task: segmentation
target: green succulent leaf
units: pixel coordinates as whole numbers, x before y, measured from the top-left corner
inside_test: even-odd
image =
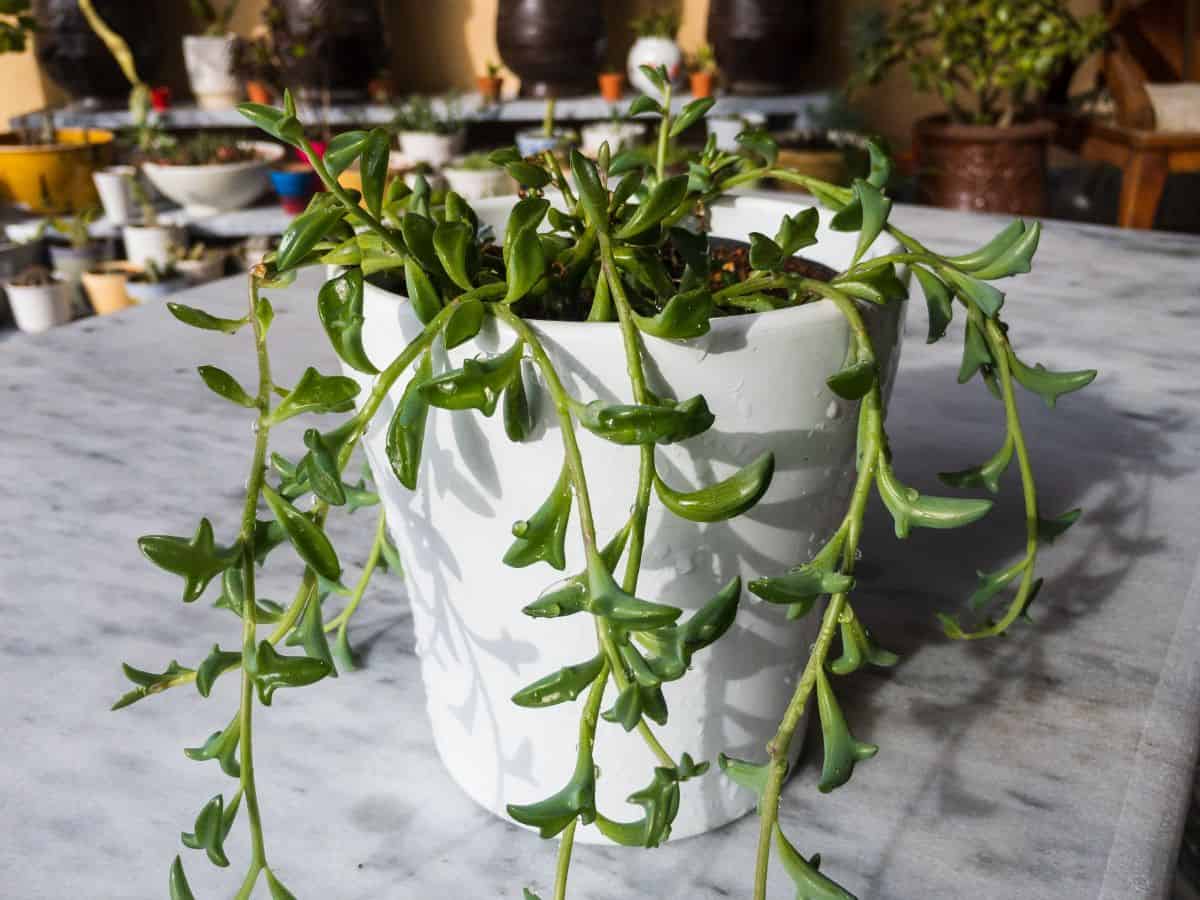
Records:
[[[352,408],[354,399],[360,391],[360,385],[353,379],[346,376],[324,376],[313,367],[308,367],[296,384],[284,397],[267,418],[268,424],[273,426],[297,415],[312,413],[320,414],[342,412]]]
[[[124,694],[112,705],[111,710],[116,711],[154,694],[163,692],[178,683],[182,683],[194,671],[180,665],[176,660],[172,660],[162,673],[152,673],[137,669],[127,664],[122,664],[122,669],[126,677],[135,685],[134,689]]]
[[[764,130],[747,130],[737,135],[736,140],[745,149],[761,157],[766,165],[773,166],[776,162],[779,150],[778,143]]]
[[[533,421],[526,390],[524,368],[519,365],[516,376],[504,391],[502,398],[503,421],[506,434],[511,441],[519,443],[527,439],[533,428]]]
[[[785,575],[753,580],[748,586],[750,591],[767,602],[792,606],[800,605],[806,613],[818,597],[829,594],[846,593],[854,588],[854,580],[851,576],[829,570],[815,564],[806,564],[792,569]]]
[[[595,771],[591,756],[581,748],[574,773],[569,782],[557,793],[541,801],[530,804],[508,804],[507,809],[509,816],[519,823],[538,829],[542,838],[551,838],[558,834],[577,818],[584,824],[590,824],[596,818],[595,793]]]
[[[1026,223],[1018,218],[1012,222],[986,244],[982,247],[970,253],[947,258],[954,267],[967,272],[973,272],[992,263],[1001,255],[1011,248],[1026,232]]]
[[[185,748],[185,756],[195,761],[217,760],[223,772],[231,778],[240,778],[240,768],[238,757],[240,738],[239,720],[235,718],[223,731],[213,733],[200,748]]]
[[[750,232],[750,242],[749,261],[752,269],[759,271],[776,271],[782,268],[786,259],[780,246],[770,238],[760,232]]]
[[[503,254],[506,265],[513,245],[520,236],[529,230],[535,232],[545,218],[551,207],[549,201],[540,197],[526,197],[517,202],[510,213],[506,228],[503,249]]]
[[[659,313],[651,317],[643,316],[635,312],[633,316],[636,325],[640,331],[659,338],[683,340],[701,336],[709,331],[713,307],[711,295],[705,287],[682,293],[673,294]]]
[[[636,683],[629,683],[620,691],[616,700],[611,708],[601,713],[602,718],[615,724],[619,724],[626,733],[632,731],[642,721],[642,710],[641,687]]]
[[[602,617],[623,628],[633,631],[649,631],[674,623],[683,612],[676,607],[642,600],[622,590],[613,578],[609,569],[599,557],[592,557],[588,562],[586,577],[587,595],[587,610],[597,616]]]
[[[912,271],[922,289],[927,303],[929,327],[927,342],[931,344],[943,337],[953,315],[953,294],[944,282],[930,271],[920,266],[913,266]]]
[[[214,644],[211,652],[202,662],[196,671],[196,687],[201,696],[207,698],[210,694],[214,682],[223,673],[241,665],[242,655],[240,651],[222,651],[219,646]]]
[[[421,388],[431,378],[432,365],[430,356],[426,353],[421,359],[412,378],[406,387],[390,422],[385,443],[387,457],[393,471],[400,482],[410,490],[415,490],[416,486],[429,406],[428,400]]]
[[[640,95],[631,102],[628,112],[630,118],[646,114],[652,114],[660,116],[663,114],[663,108],[661,104],[652,97],[645,95]]]
[[[587,662],[564,667],[530,684],[513,695],[512,700],[516,705],[528,708],[540,708],[574,700],[596,680],[603,666],[603,657],[599,654]]]
[[[694,654],[716,642],[728,631],[736,617],[741,594],[741,579],[735,576],[712,599],[683,622],[640,634],[639,638],[653,658],[645,662],[632,644],[621,645],[621,653],[634,671],[635,677],[643,687],[656,688],[660,682],[678,680],[688,671]]]
[[[769,450],[727,478],[712,485],[689,492],[673,490],[656,474],[655,487],[658,497],[669,510],[679,517],[696,522],[716,522],[732,518],[749,510],[760,500],[770,485],[774,472],[774,455]]]
[[[873,359],[857,360],[826,379],[826,383],[831,390],[841,398],[852,401],[860,399],[867,395],[875,384],[878,376],[877,367]]]
[[[484,305],[480,300],[472,298],[463,302],[451,313],[443,331],[443,341],[447,349],[452,349],[472,339],[480,332],[485,315]]]
[[[149,535],[139,538],[138,543],[141,552],[153,563],[166,571],[184,578],[185,582],[183,601],[188,604],[200,597],[212,579],[239,561],[241,554],[240,542],[226,548],[215,543],[212,526],[207,518],[202,518],[192,539],[167,535]]]
[[[754,793],[761,804],[770,777],[771,763],[756,764],[719,753],[718,758],[718,766],[722,773],[737,785]]]
[[[226,832],[224,826],[224,805],[223,796],[219,794],[209,800],[202,808],[195,821],[193,832],[181,834],[182,844],[191,849],[204,850],[212,864],[219,867],[228,867],[229,861],[224,850],[223,843]]]
[[[695,436],[707,430],[715,420],[702,395],[668,405],[613,404],[597,400],[586,405],[579,413],[579,423],[593,433],[614,443],[628,445],[657,443],[662,444],[676,443]]]
[[[1009,351],[1012,374],[1016,381],[1028,390],[1041,396],[1048,407],[1053,408],[1060,396],[1082,389],[1091,383],[1097,375],[1096,370],[1086,370],[1059,372],[1048,370],[1040,363],[1031,367],[1022,362],[1013,352]]]
[[[523,187],[536,190],[543,188],[551,182],[551,176],[543,167],[523,160],[516,160],[505,165],[505,170],[517,183]]]
[[[899,658],[896,654],[881,648],[875,643],[868,630],[852,612],[840,620],[840,633],[842,648],[841,656],[829,664],[830,671],[840,676],[851,674],[867,663],[879,667],[890,667],[896,664]]]
[[[271,898],[271,900],[297,900],[294,894],[287,889],[277,878],[270,869],[264,869]]]
[[[655,185],[646,199],[638,205],[629,220],[622,225],[615,235],[619,240],[627,240],[640,234],[657,225],[678,207],[688,194],[688,175],[678,175],[667,178]]]
[[[640,151],[632,149],[619,152],[611,158],[608,173],[612,177],[630,173],[638,173],[644,171],[649,165],[647,159]],[[634,116],[631,111],[630,117]]]
[[[441,270],[434,244],[435,224],[430,218],[410,210],[400,221],[400,229],[406,245],[410,253],[427,272],[437,272]]]
[[[476,409],[488,417],[493,414],[502,393],[519,375],[524,344],[518,340],[508,351],[493,357],[464,360],[462,367],[431,378],[421,384],[420,391],[431,406],[452,410]]]
[[[327,665],[329,677],[338,677],[325,631],[321,595],[318,591],[312,591],[308,599],[303,615],[297,629],[300,641],[308,657],[319,660]]]
[[[326,282],[318,293],[318,314],[327,335],[335,351],[341,360],[356,370],[368,374],[377,374],[378,370],[371,362],[364,349],[362,335],[364,323],[363,304],[364,293],[363,274],[360,269],[350,268],[343,274]]]
[[[532,618],[556,618],[578,613],[587,608],[588,598],[586,580],[583,575],[576,575],[565,580],[543,592],[538,599],[522,608],[522,612]]]
[[[541,242],[534,228],[527,228],[514,238],[507,256],[507,291],[504,299],[504,303],[513,303],[524,297],[542,278],[546,269],[546,261]]]
[[[343,506],[346,502],[346,494],[335,456],[317,429],[307,429],[304,434],[304,442],[309,451],[303,459],[301,465],[304,477],[315,495],[333,506]]]
[[[167,307],[169,311],[176,319],[185,324],[198,329],[234,334],[248,322],[248,316],[237,319],[231,319],[216,317],[200,309],[175,302],[167,302]]]
[[[264,640],[259,643],[256,657],[255,684],[260,700],[264,706],[270,706],[275,692],[280,688],[305,686],[315,683],[331,673],[332,667],[326,661],[306,656],[288,656],[277,653],[268,641]]]
[[[815,208],[810,207],[792,216],[784,216],[774,241],[785,258],[790,258],[800,250],[817,243],[816,233],[819,223],[819,216]]]
[[[338,134],[331,139],[322,158],[324,165],[331,175],[335,178],[351,166],[362,154],[368,135],[368,131],[356,130]]]
[[[965,489],[983,487],[993,494],[998,493],[1000,480],[1013,458],[1014,444],[1010,434],[999,450],[984,463],[960,471],[939,473],[938,477],[944,483],[952,487]]]
[[[1004,293],[987,283],[951,267],[937,266],[937,273],[954,287],[957,293],[971,302],[987,317],[993,318],[999,313],[1005,297]]]
[[[841,291],[857,299],[879,305],[906,299],[908,295],[907,289],[896,273],[894,264],[875,266],[864,272],[858,272],[853,275],[840,276],[832,283]]]
[[[263,497],[300,558],[318,574],[332,581],[337,581],[341,574],[341,567],[334,549],[328,538],[310,517],[301,512],[267,485],[262,485]]]
[[[363,199],[370,214],[378,219],[382,210],[385,183],[387,178],[390,153],[390,134],[380,127],[371,130],[364,141],[361,154],[361,178]]]
[[[196,900],[187,880],[180,858],[177,854],[170,868],[169,875],[169,894],[170,900]]]
[[[406,285],[408,297],[412,306],[414,313],[422,324],[428,324],[444,306],[441,297],[426,273],[414,257],[409,257],[404,263]]]
[[[855,179],[853,188],[861,209],[861,220],[858,239],[852,264],[857,263],[873,243],[885,226],[892,207],[892,201],[884,196],[880,188],[867,181]]]
[[[279,272],[285,272],[302,264],[320,241],[324,240],[334,226],[341,222],[345,211],[339,207],[313,208],[298,216],[287,228],[282,235],[275,260],[275,266]]]
[[[530,519],[519,521],[513,525],[512,531],[515,540],[503,557],[504,564],[517,568],[522,568],[543,560],[559,571],[565,568],[565,538],[569,524],[573,493],[568,471],[564,466],[549,496]]]
[[[615,822],[598,813],[595,826],[610,840],[620,845],[650,848],[659,846],[669,838],[672,826],[678,812],[680,800],[679,783],[693,776],[682,761],[679,767],[656,767],[651,783],[627,797],[627,803],[644,807],[643,819],[630,823]],[[690,757],[684,753],[683,760],[690,764]],[[699,771],[705,770],[706,764]]]
[[[810,860],[806,860],[787,839],[777,823],[774,827],[776,843],[782,864],[797,890],[796,900],[857,900],[854,896],[837,884],[819,872],[820,854],[814,855]]]
[[[197,370],[206,386],[215,393],[235,404],[247,408],[253,408],[257,405],[255,399],[246,392],[232,375],[219,368],[209,365],[201,365]]]
[[[704,116],[712,107],[716,103],[715,98],[706,97],[697,99],[685,104],[673,121],[669,131],[669,137],[674,138],[680,135]]]
[[[262,131],[290,145],[297,146],[303,135],[303,129],[293,114],[266,105],[249,102],[238,104],[237,109],[239,113]]]
[[[901,539],[907,537],[913,525],[934,529],[945,529],[961,527],[972,523],[983,517],[991,508],[992,500],[965,498],[947,498],[921,495],[917,490],[901,484],[896,477],[889,463],[881,459],[876,483],[881,498],[893,516],[896,536]]]
[[[980,370],[987,372],[994,368],[995,364],[981,328],[977,322],[975,316],[971,315],[967,318],[964,340],[963,358],[957,378],[960,384],[966,383]]]
[[[817,788],[823,793],[827,793],[849,781],[856,763],[874,756],[878,750],[877,746],[856,740],[850,733],[839,705],[823,668],[818,668],[816,676],[817,705],[823,740],[824,753],[821,777]]]
[[[983,280],[991,280],[1030,272],[1032,267],[1032,259],[1037,249],[1041,232],[1041,222],[1034,222],[1007,248],[990,261],[971,272],[973,277]]]
[[[584,215],[591,226],[599,234],[609,234],[609,220],[608,216],[609,196],[601,181],[595,163],[582,154],[576,149],[572,148],[570,162]]]
[[[1048,519],[1038,517],[1038,536],[1044,543],[1051,543],[1065,532],[1078,521],[1082,514],[1082,509],[1074,508],[1054,518]]]
[[[464,223],[445,221],[436,226],[433,237],[434,249],[441,266],[454,284],[466,292],[474,286],[473,277],[477,264],[473,230]]]
[[[994,598],[998,594],[1016,579],[1023,574],[1028,567],[1030,560],[1026,557],[1003,569],[992,573],[977,571],[979,583],[977,588],[968,599],[967,604],[973,610],[979,611],[987,607]]]
[[[872,139],[866,141],[870,167],[867,183],[881,190],[886,188],[891,178],[893,167],[891,158],[878,142]]]

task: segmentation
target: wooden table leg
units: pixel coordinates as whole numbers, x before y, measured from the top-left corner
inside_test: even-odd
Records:
[[[1120,227],[1148,229],[1153,228],[1154,220],[1169,169],[1165,154],[1158,152],[1133,150],[1124,168],[1119,206],[1118,223]]]

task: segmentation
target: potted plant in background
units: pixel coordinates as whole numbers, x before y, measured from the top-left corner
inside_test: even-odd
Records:
[[[44,221],[48,252],[52,270],[67,284],[68,296],[82,301],[80,286],[83,273],[102,257],[103,245],[92,237],[90,226],[99,216],[99,208],[91,207],[75,215],[54,217]]]
[[[714,85],[718,70],[714,51],[709,44],[702,44],[688,60],[689,79],[691,94],[696,98],[711,97],[714,90]]]
[[[645,125],[640,122],[623,119],[615,113],[609,120],[589,124],[580,130],[582,152],[593,157],[598,155],[602,146],[608,144],[611,152],[617,152],[639,146],[645,141]]]
[[[188,286],[203,284],[223,276],[228,256],[227,251],[217,248],[210,248],[203,242],[197,242],[190,247],[184,249],[176,245],[171,260],[171,265],[184,275]]]
[[[492,104],[499,101],[503,85],[503,79],[501,75],[502,67],[499,63],[490,60],[486,65],[486,74],[477,76],[476,81],[478,91],[482,100],[486,104]]]
[[[926,496],[898,481],[884,418],[898,356],[907,270],[925,289],[932,341],[942,337],[955,308],[967,321],[962,382],[978,377],[1001,395],[1005,443],[994,459],[944,479],[961,487],[991,486],[1015,462],[1026,507],[1020,564],[986,577],[970,620],[941,617],[951,639],[1024,634],[1040,545],[1078,519],[1078,509],[1052,520],[1037,508],[1037,490],[1015,394],[1019,386],[1052,401],[1089,384],[1095,372],[1053,372],[1017,356],[996,280],[1028,271],[1041,228],[1017,220],[977,252],[948,258],[889,222],[889,160],[875,147],[869,176],[844,189],[779,169],[768,137],[743,134],[749,158],[706,147],[691,157],[686,175],[667,172],[670,141],[708,108],[702,99],[673,115],[662,101],[655,161],[602,150],[596,163],[572,152],[569,178],[553,152],[526,160],[514,147],[491,155],[523,186],[525,196],[467,204],[451,192],[436,205],[427,184],[390,180],[373,131],[338,135],[315,167],[327,189],[284,233],[279,250],[252,269],[245,313],[230,318],[171,302],[168,310],[187,327],[246,337],[259,375],[249,389],[223,369],[199,367],[207,388],[252,416],[254,441],[239,524],[202,520],[190,535],[152,534],[139,540],[145,557],[181,581],[187,608],[219,582],[218,605],[240,618],[229,643],[191,666],[123,670],[132,683],[116,709],[185,685],[208,697],[217,678],[241,679],[230,724],[187,752],[192,760],[215,761],[231,781],[200,808],[182,843],[223,866],[231,830],[244,821],[250,836],[238,900],[264,881],[274,898],[291,897],[266,849],[253,742],[260,713],[279,690],[300,688],[355,668],[350,625],[379,562],[404,566],[436,743],[451,774],[485,806],[560,842],[552,896],[564,898],[576,839],[651,848],[757,809],[760,847],[747,869],[753,900],[763,900],[773,851],[802,896],[845,900],[849,895],[792,845],[779,820],[780,795],[808,700],[815,696],[822,741],[821,791],[839,789],[878,749],[853,737],[865,723],[837,700],[854,671],[897,662],[870,634],[854,583],[867,505],[877,492],[902,538],[914,527],[964,528],[990,511],[986,498]],[[290,387],[278,388],[271,367],[273,306],[264,293],[306,266],[332,267],[315,305],[344,374],[308,370]],[[334,515],[377,505],[373,544],[361,571],[350,571],[326,532]],[[280,606],[257,596],[258,567],[283,554],[298,556],[304,572],[294,598]],[[824,209],[725,195],[741,183],[767,177],[804,182]],[[282,109],[245,104],[242,113],[275,138],[304,148],[305,134],[287,94]],[[299,458],[278,452],[277,425],[310,414]],[[363,444],[379,491],[343,475],[358,445]],[[341,189],[336,173],[361,156],[363,196]],[[168,873],[175,898],[192,896],[181,856]],[[486,752],[462,697],[489,718]],[[523,754],[520,776],[503,775],[514,748]],[[490,651],[464,663],[460,648],[482,644]],[[665,69],[648,74],[666,93]],[[422,455],[427,430],[438,452]],[[763,602],[742,600],[743,584]]]
[[[465,132],[457,98],[453,96],[434,98],[423,95],[411,95],[405,99],[397,109],[392,124],[393,131],[397,132],[399,148],[408,163],[425,163],[436,168],[441,167],[460,151],[465,140]]]
[[[679,13],[673,8],[661,8],[633,19],[630,26],[637,37],[629,50],[626,69],[631,86],[643,94],[655,94],[656,88],[652,81],[644,74],[642,67],[664,67],[672,84],[677,84],[683,68],[683,54],[675,39],[680,26]]]
[[[134,221],[139,211],[139,203],[132,190],[131,179],[137,177],[137,169],[132,165],[115,165],[106,167],[93,173],[93,181],[102,206],[105,218],[114,225],[124,225]]]
[[[192,216],[202,217],[247,206],[270,188],[270,168],[284,157],[284,148],[274,143],[244,141],[233,135],[210,132],[202,132],[183,139],[170,138],[159,143],[149,150],[141,169],[154,187],[169,199],[182,206]]]
[[[610,65],[597,74],[599,91],[603,100],[609,103],[618,103],[623,96],[625,76],[618,66]]]
[[[141,268],[124,259],[99,263],[82,274],[82,282],[87,299],[96,315],[106,315],[115,313],[127,308],[133,303],[126,290],[126,283],[131,273]]]
[[[0,201],[12,203],[37,213],[50,213],[82,210],[98,202],[92,174],[111,162],[113,133],[103,129],[51,128],[49,135],[41,132],[0,134]]]
[[[282,83],[280,65],[269,33],[265,26],[259,26],[249,39],[237,39],[234,52],[234,72],[243,82],[247,98],[252,102],[269,104],[277,97]]]
[[[125,283],[126,295],[135,303],[150,303],[159,301],[170,295],[178,292],[187,286],[187,280],[171,261],[161,268],[151,260],[144,268],[130,271]]]
[[[191,90],[200,108],[213,109],[227,108],[234,105],[240,97],[240,85],[234,66],[237,37],[229,31],[229,24],[238,0],[189,0],[190,10],[203,33],[185,35],[183,39],[184,59]]]
[[[68,285],[61,277],[40,266],[33,266],[6,280],[4,286],[15,322],[21,330],[30,333],[37,333],[71,321],[72,311]]]
[[[557,102],[555,97],[551,96],[546,99],[542,124],[538,127],[519,130],[515,136],[515,143],[522,156],[529,157],[536,156],[547,151],[561,152],[577,141],[577,136],[572,130],[557,127],[555,118]]]
[[[1068,65],[1079,62],[1101,46],[1108,26],[1100,13],[1076,19],[1063,0],[1037,0],[999,4],[986,0],[948,4],[934,0],[905,0],[861,49],[855,85],[877,84],[893,66],[904,65],[918,91],[934,93],[946,107],[946,114],[917,121],[913,134],[920,197],[926,202],[945,207],[982,211],[1040,214],[1045,206],[1046,152],[1055,127],[1044,115],[1042,102],[1053,79]]]
[[[137,224],[130,223],[121,228],[126,260],[136,268],[145,268],[151,265],[165,267],[170,261],[175,249],[182,241],[180,230],[177,226],[160,223],[152,194],[148,186],[135,176],[129,176],[130,191],[142,211]]]
[[[768,119],[762,112],[747,110],[735,115],[710,115],[705,117],[706,133],[715,140],[717,148],[727,152],[736,152],[741,148],[737,137],[745,131],[757,131],[765,128]]]
[[[516,185],[505,169],[494,164],[486,152],[476,152],[453,160],[442,169],[442,174],[446,181],[449,189],[468,201],[480,200],[484,198],[512,194],[516,192]]]

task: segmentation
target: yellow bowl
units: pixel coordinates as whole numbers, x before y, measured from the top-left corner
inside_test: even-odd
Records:
[[[92,177],[93,172],[111,162],[113,132],[97,129],[58,128],[56,143],[20,145],[18,136],[10,133],[0,134],[0,199],[21,205],[37,213],[77,212],[99,203]]]

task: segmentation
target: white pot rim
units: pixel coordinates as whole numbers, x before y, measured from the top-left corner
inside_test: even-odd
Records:
[[[215,171],[234,172],[272,165],[284,157],[287,149],[280,145],[263,141],[250,141],[248,142],[239,142],[239,146],[252,148],[258,155],[258,159],[226,163],[212,163],[197,165],[180,165],[150,162],[143,163],[144,169],[156,171],[169,171],[174,173],[189,174],[209,173]]]
[[[821,323],[840,319],[842,315],[831,301],[823,298],[806,304],[761,312],[749,312],[711,318],[709,335],[721,336],[743,333],[767,320],[772,326],[785,327],[799,322],[813,327]],[[620,322],[581,322],[554,320],[528,319],[529,323],[548,336],[579,341],[584,334],[598,341],[611,342],[613,333],[620,330]],[[726,197],[714,205],[746,210],[760,209],[764,212],[794,212],[808,206],[785,200],[745,196]],[[516,197],[505,196],[480,199],[470,204],[478,211],[504,212],[516,202]],[[897,241],[886,234],[881,234],[863,257],[864,261],[902,249]],[[397,303],[407,302],[407,298],[373,285],[368,286]],[[813,206],[824,215],[832,215],[832,211],[814,201]]]
[[[60,273],[52,270],[51,274],[52,284],[24,285],[15,284],[7,280],[3,282],[4,290],[10,290],[15,289],[19,291],[26,290],[43,290],[58,287],[66,283],[65,277]]]
[[[228,42],[237,39],[237,35],[231,31],[220,35],[194,34],[187,34],[183,36],[185,41],[210,43],[211,42]]]

